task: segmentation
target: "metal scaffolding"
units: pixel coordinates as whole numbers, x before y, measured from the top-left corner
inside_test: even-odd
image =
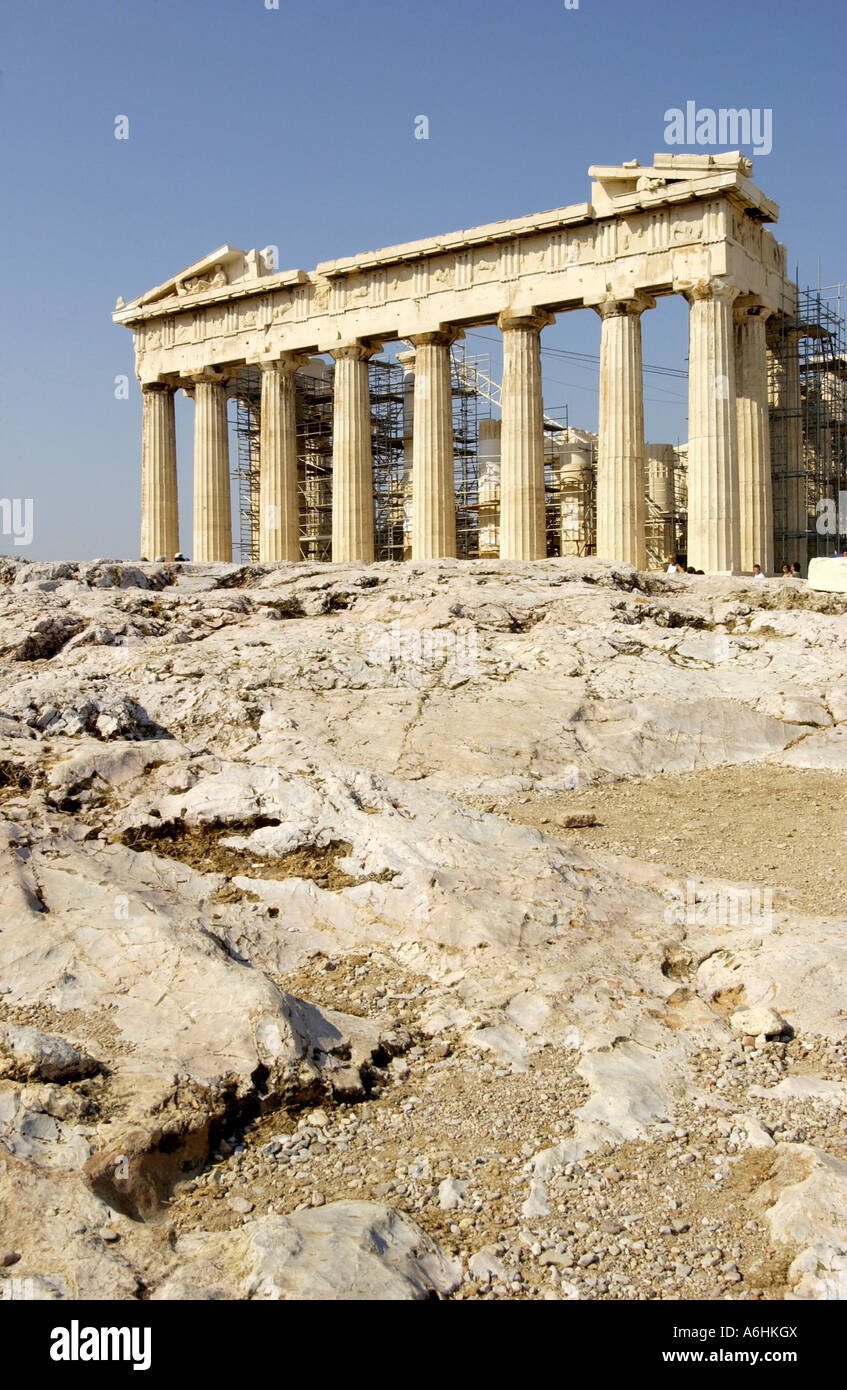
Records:
[[[797,561],[804,571],[809,558],[843,549],[847,524],[843,507],[839,509],[839,494],[847,490],[847,344],[842,306],[842,286],[798,290],[796,305],[773,318],[768,325],[770,421],[774,527],[775,568]]]
[[[490,373],[490,354],[468,354],[465,343],[459,340],[451,348],[451,376],[453,407],[453,436],[457,555],[461,558],[478,558],[480,551],[479,482],[479,427],[481,418],[490,418],[493,395]]]
[[[480,496],[480,423],[493,419],[492,406],[500,408],[502,387],[491,375],[490,354],[468,354],[465,343],[459,340],[451,349],[457,544],[457,555],[461,558],[476,558],[496,552],[499,541],[499,481],[499,450],[487,454],[487,462],[494,467],[484,480],[482,500]],[[560,555],[561,519],[561,488],[558,447],[568,433],[568,412],[565,406],[544,414],[545,504],[548,555]]]
[[[258,368],[245,367],[239,373],[232,400],[231,422],[234,426],[236,444],[233,469],[238,509],[234,557],[242,563],[258,560],[259,546],[259,448],[261,393],[261,376]]]
[[[331,556],[332,512],[332,435],[333,369],[321,362],[314,371],[298,371],[295,376],[300,534],[301,558],[312,560],[329,560]]]
[[[545,535],[547,557],[560,556],[563,552],[563,528],[566,524],[566,506],[571,493],[562,473],[561,448],[568,438],[568,413],[565,405],[560,412],[563,416],[563,422],[551,414],[544,414]]]
[[[410,472],[404,450],[404,373],[401,365],[384,359],[373,359],[369,364],[369,382],[371,405],[371,426],[375,520],[375,559],[380,560],[403,560],[407,542],[406,534],[410,495]]]
[[[454,474],[458,557],[472,559],[497,553],[499,522],[499,442],[491,443],[500,428],[492,408],[499,406],[500,386],[491,376],[490,354],[469,354],[461,341],[451,350]],[[375,520],[375,559],[397,561],[410,558],[412,485],[411,428],[411,386],[401,363],[379,358],[369,363]],[[318,359],[295,375],[301,558],[325,561],[331,559],[332,495],[333,366]],[[260,369],[242,368],[232,389],[235,442],[233,472],[238,511],[234,557],[243,564],[257,561],[259,556],[259,461],[261,386]],[[573,512],[575,483],[563,481],[560,449],[569,436],[567,406],[544,415],[545,500],[548,555],[593,552],[594,473],[587,474],[578,486],[579,539],[575,547],[562,544],[563,528]],[[480,425],[485,421],[489,440],[484,500],[480,498]]]

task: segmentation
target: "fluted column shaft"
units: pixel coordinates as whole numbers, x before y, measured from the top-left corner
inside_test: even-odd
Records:
[[[702,282],[689,292],[689,438],[688,461],[688,534],[687,551],[689,564],[708,573],[736,570],[740,563],[735,362],[732,305],[739,290],[729,283],[719,280]]]
[[[737,416],[740,568],[751,572],[755,563],[767,574],[773,569],[773,512],[768,408],[768,374],[766,344],[766,320],[768,311],[761,305],[735,305],[736,406]]]
[[[456,534],[450,346],[457,335],[447,332],[415,335],[413,432],[412,475],[412,560],[424,560],[456,555]]]
[[[232,557],[230,482],[226,384],[222,378],[205,374],[194,377],[195,420],[194,439],[194,557],[197,561],[230,562]]]
[[[503,335],[503,373],[501,393],[500,542],[499,558],[513,560],[534,560],[546,557],[543,418],[540,331],[553,320],[548,313],[516,316],[504,312],[497,321]]]
[[[336,362],[334,382],[333,425],[332,524],[332,558],[334,562],[355,561],[371,562],[374,558],[374,509],[371,424],[368,361],[375,349],[357,344],[333,350],[332,355]]]
[[[260,473],[259,496],[259,559],[263,562],[297,561],[300,557],[300,541],[295,377],[296,361],[278,361],[261,365]]]
[[[633,564],[640,569],[646,568],[646,500],[641,313],[655,302],[646,296],[637,296],[626,300],[610,299],[595,307],[602,320],[600,364],[597,481],[597,554],[599,558]]]
[[[151,562],[162,555],[170,561],[179,551],[177,467],[174,401],[174,389],[161,383],[143,386],[141,521],[141,555]]]

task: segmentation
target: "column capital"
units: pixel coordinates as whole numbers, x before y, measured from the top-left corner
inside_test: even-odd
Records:
[[[355,342],[350,344],[341,345],[330,350],[330,354],[335,361],[344,359],[362,361],[367,361],[382,349],[382,343],[373,343]]]
[[[412,370],[414,366],[416,355],[416,349],[412,348],[396,354],[396,359],[406,370]]]
[[[642,291],[637,291],[627,296],[609,294],[597,304],[591,306],[603,320],[609,318],[629,316],[636,317],[646,310],[655,308],[656,302],[655,298]]]
[[[141,384],[142,394],[152,393],[169,393],[173,394],[177,388],[173,385],[166,382],[157,381],[153,382],[145,382]]]
[[[753,294],[742,294],[734,301],[733,312],[736,322],[743,322],[751,320],[765,321],[772,316],[773,311]]]
[[[286,351],[273,356],[247,358],[247,365],[258,368],[263,372],[272,370],[292,374],[310,361],[315,354],[306,352]]]
[[[433,345],[449,347],[456,341],[464,338],[464,330],[459,327],[454,327],[447,325],[436,331],[431,331],[413,335],[408,339],[416,349],[422,346]],[[398,361],[402,359],[398,356]]]
[[[524,312],[505,309],[497,317],[497,326],[501,332],[517,329],[533,329],[539,331],[555,322],[555,315],[544,309],[529,310]]]
[[[188,371],[181,373],[181,378],[188,388],[200,384],[209,384],[224,387],[228,384],[229,374],[216,367],[208,367],[197,371]]]
[[[720,276],[706,278],[683,290],[683,294],[690,304],[702,301],[715,301],[732,303],[742,292],[740,288],[730,277]]]

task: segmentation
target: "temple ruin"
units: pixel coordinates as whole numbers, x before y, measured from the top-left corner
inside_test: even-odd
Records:
[[[313,271],[275,269],[270,254],[224,246],[129,304],[119,301],[113,320],[132,329],[143,402],[141,554],[172,559],[180,550],[174,396],[179,388],[194,400],[193,559],[229,562],[234,552],[228,400],[237,400],[248,557],[271,562],[310,558],[366,562],[384,556],[422,560],[474,554],[527,562],[556,554],[595,553],[603,559],[656,566],[679,545],[678,520],[684,518],[688,564],[711,574],[774,564],[774,460],[779,453],[778,529],[785,558],[805,561],[809,506],[796,343],[803,335],[796,286],[788,279],[786,250],[764,226],[777,220],[778,208],[752,181],[751,161],[736,152],[701,156],[657,154],[651,164],[592,167],[591,201],[318,264]],[[689,303],[689,439],[683,451],[645,444],[641,320],[667,295],[683,295]],[[545,415],[541,377],[541,335],[556,315],[592,309],[602,320],[599,372],[599,429],[594,438]],[[474,389],[455,351],[466,330],[494,324],[502,335],[503,373],[497,401],[501,417],[480,420],[471,447],[457,436],[456,394]],[[405,348],[375,384],[374,369],[384,345],[399,340]],[[384,438],[393,484],[382,492],[377,453]],[[835,474],[844,464],[843,412],[837,440]],[[461,461],[472,451],[474,462],[472,497]]]

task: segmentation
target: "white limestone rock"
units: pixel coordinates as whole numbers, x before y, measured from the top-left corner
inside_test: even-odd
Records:
[[[500,1257],[491,1249],[485,1248],[472,1255],[468,1262],[468,1271],[471,1277],[482,1283],[487,1283],[498,1280],[503,1281],[509,1277],[509,1272]]]
[[[194,1297],[225,1297],[255,1300],[413,1301],[446,1296],[457,1287],[462,1273],[458,1264],[446,1258],[436,1243],[410,1218],[383,1204],[343,1201],[285,1216],[268,1216],[244,1223],[237,1231],[221,1237],[198,1234],[186,1235],[176,1243],[180,1274],[158,1288],[152,1296],[158,1300],[182,1296],[179,1288],[188,1286]]]
[[[438,1193],[438,1203],[441,1210],[446,1211],[454,1210],[463,1204],[467,1193],[467,1183],[452,1177],[447,1177],[439,1184]]]
[[[15,1158],[34,1162],[48,1169],[62,1170],[78,1174],[90,1157],[91,1149],[87,1136],[76,1126],[67,1124],[45,1111],[37,1096],[10,1081],[0,1081],[0,1147]]]
[[[755,1149],[768,1149],[774,1147],[775,1142],[770,1132],[754,1114],[744,1113],[733,1117],[733,1122],[744,1134],[748,1147]],[[750,1095],[755,1094],[757,1088],[751,1088]]]
[[[749,1092],[750,1096],[767,1099],[772,1098],[781,1099],[822,1100],[837,1106],[847,1106],[847,1085],[841,1082],[806,1074],[784,1077],[776,1086],[768,1087],[752,1086]]]
[[[777,1036],[784,1032],[788,1026],[785,1019],[773,1009],[760,1005],[735,1011],[730,1018],[730,1025],[734,1032],[743,1035],[772,1037]]]
[[[76,1048],[60,1037],[27,1027],[0,1024],[0,1073],[18,1080],[65,1081],[75,1080],[92,1075],[98,1068],[98,1062],[87,1053]]]
[[[502,1025],[475,1030],[466,1036],[469,1045],[492,1051],[504,1061],[508,1063],[513,1071],[523,1073],[528,1070],[527,1052],[520,1033],[508,1025]]]
[[[800,1251],[790,1270],[790,1277],[798,1279],[792,1294],[800,1298],[843,1299],[847,1294],[847,1163],[808,1144],[778,1144],[775,1150],[775,1160],[768,1179],[755,1193],[751,1201],[755,1207],[765,1213],[772,1239]]]
[[[847,593],[847,560],[841,557],[816,557],[809,562],[808,577],[807,581],[810,589],[827,592],[838,593]]]
[[[847,624],[837,596],[797,594],[798,607],[781,610],[778,584],[752,596],[740,580],[667,581],[588,559],[536,563],[228,567],[140,568],[149,588],[117,561],[87,566],[12,566],[0,594],[0,647],[4,686],[0,756],[11,770],[0,840],[0,986],[10,1019],[49,1009],[43,1028],[99,1061],[107,1124],[84,1112],[86,1082],[0,1082],[0,1201],[27,1221],[27,1274],[53,1271],[75,1297],[135,1297],[140,1280],[160,1297],[263,1297],[247,1288],[255,1262],[285,1289],[298,1286],[264,1245],[247,1248],[253,1213],[236,1232],[187,1235],[164,1258],[139,1216],[156,1215],[176,1176],[207,1159],[210,1129],[227,1106],[285,1105],[366,1091],[370,1072],[406,1050],[388,1002],[378,1018],[353,1019],[286,994],[278,981],[325,956],[357,956],[403,972],[416,1032],[446,1040],[453,1051],[484,1046],[483,1074],[526,1066],[527,1085],[542,1048],[561,1048],[590,1094],[573,1114],[574,1134],[527,1163],[524,1216],[547,1216],[550,1175],[604,1144],[651,1137],[693,1087],[688,1048],[732,1042],[720,996],[742,987],[751,1007],[777,1011],[799,1035],[841,1040],[847,952],[840,924],[775,910],[766,932],[755,922],[674,925],[666,920],[668,879],[651,865],[575,848],[468,804],[469,792],[496,797],[764,759],[833,768],[841,765],[838,693],[847,661]],[[63,614],[126,645],[69,639],[48,657],[11,661],[16,644]],[[285,858],[296,850],[327,856],[339,884]],[[686,1000],[663,968],[674,950],[691,963]],[[173,857],[188,832],[207,845],[208,857]],[[397,1271],[372,1275],[403,1296],[413,1296]],[[119,1223],[120,1241],[107,1244],[89,1234],[109,1222]],[[346,1227],[353,1252],[368,1221]],[[143,831],[148,849],[120,842]],[[51,1232],[63,1255],[49,1265]],[[21,1175],[38,1163],[31,1193]]]
[[[838,724],[847,722],[847,682],[841,681],[826,692],[825,701],[832,716],[833,721]]]
[[[843,724],[838,727],[808,734],[792,747],[769,760],[785,766],[833,771],[847,771],[847,728]]]

